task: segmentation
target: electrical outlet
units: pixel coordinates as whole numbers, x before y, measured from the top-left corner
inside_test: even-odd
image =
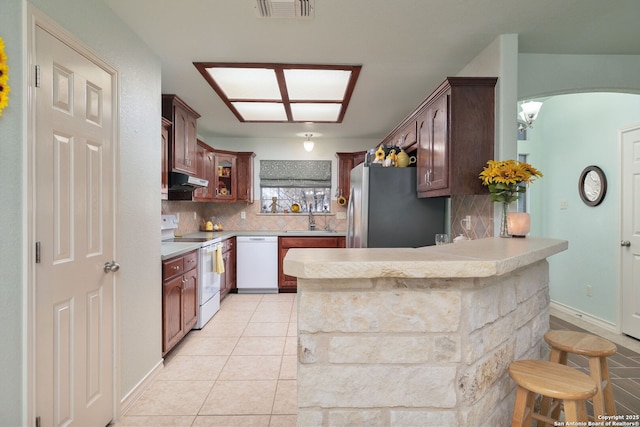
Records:
[[[467,231],[471,230],[471,216],[467,214],[463,220],[464,227]]]
[[[193,212],[193,216],[194,218],[192,219],[197,220],[197,213],[195,212]]]
[[[241,211],[240,214],[241,219],[244,219],[242,220],[246,219],[246,211]]]
[[[592,290],[593,290],[591,285],[587,285],[586,288],[586,294],[588,297],[592,297]]]
[[[560,208],[561,210],[565,210],[568,209],[568,202],[566,200],[562,200],[560,203]]]
[[[336,219],[341,220],[347,219],[346,218],[346,213],[344,212],[337,212],[336,215]]]

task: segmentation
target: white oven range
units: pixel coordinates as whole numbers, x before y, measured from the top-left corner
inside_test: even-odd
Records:
[[[193,329],[202,329],[220,308],[220,291],[221,275],[215,272],[216,250],[221,250],[221,243],[214,243],[210,242],[204,242],[199,250],[198,277],[198,301],[199,305],[198,320]]]
[[[200,237],[175,237],[174,232],[178,225],[178,221],[176,215],[162,215],[162,229],[161,233],[163,242],[196,242],[201,243],[198,253],[198,280],[197,284],[198,288],[198,319],[194,329],[202,329],[220,308],[220,291],[221,275],[217,273],[215,268],[216,258],[216,251],[222,245],[218,242]]]

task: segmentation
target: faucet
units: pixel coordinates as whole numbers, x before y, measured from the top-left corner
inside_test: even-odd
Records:
[[[310,208],[309,210],[309,223],[308,228],[310,231],[314,231],[316,229],[316,225],[314,216]]]

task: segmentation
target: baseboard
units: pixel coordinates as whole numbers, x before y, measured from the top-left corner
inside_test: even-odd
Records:
[[[599,318],[590,314],[577,310],[573,308],[551,300],[550,308],[559,312],[569,317],[568,322],[571,319],[580,320],[599,328],[603,329],[609,332],[617,334],[619,333],[617,325]]]
[[[141,381],[137,383],[134,387],[121,401],[121,411],[120,416],[124,415],[143,393],[153,382],[157,377],[164,367],[164,359],[161,359],[148,373]]]

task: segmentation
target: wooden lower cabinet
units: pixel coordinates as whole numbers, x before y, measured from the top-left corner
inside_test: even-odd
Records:
[[[225,272],[221,275],[220,282],[221,291],[220,292],[220,297],[221,301],[229,292],[234,292],[237,287],[236,284],[236,237],[232,237],[223,241],[222,242],[222,255]]]
[[[344,248],[346,241],[345,236],[298,236],[294,237],[279,237],[278,242],[278,260],[279,292],[297,292],[297,278],[292,276],[286,275],[283,270],[283,261],[289,249],[296,248]]]
[[[198,250],[166,260],[162,262],[163,274],[163,292],[162,307],[163,355],[170,351],[196,324],[198,311],[197,288],[197,278]]]

